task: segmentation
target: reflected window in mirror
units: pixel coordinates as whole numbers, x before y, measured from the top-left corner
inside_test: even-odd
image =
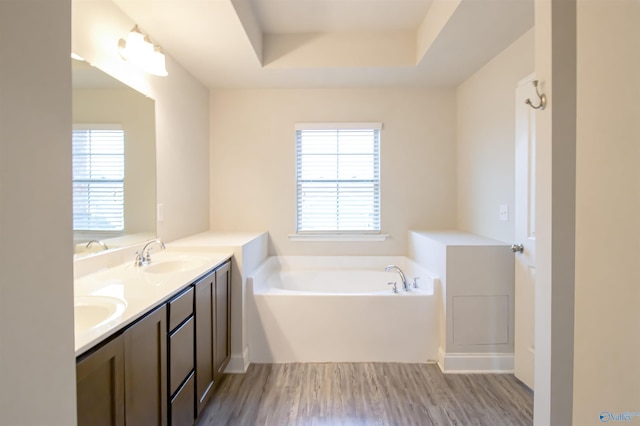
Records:
[[[122,235],[124,229],[124,175],[125,171],[124,150],[124,132],[119,124],[107,125],[74,125],[72,144],[73,184],[73,224],[74,230],[86,233],[88,237],[110,237]],[[102,235],[90,235],[93,231]]]

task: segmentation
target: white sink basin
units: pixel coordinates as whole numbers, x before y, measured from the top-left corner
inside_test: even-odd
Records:
[[[143,272],[154,274],[162,274],[188,271],[202,266],[206,260],[193,257],[186,257],[177,259],[155,262],[143,267]]]
[[[127,305],[125,300],[117,298],[105,296],[83,296],[75,298],[74,307],[74,325],[76,333],[80,333],[100,326],[120,316],[125,310]]]

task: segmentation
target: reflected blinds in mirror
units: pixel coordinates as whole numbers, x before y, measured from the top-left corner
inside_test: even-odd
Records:
[[[92,125],[74,126],[72,143],[73,175],[73,222],[74,230],[102,231],[121,233],[124,229],[124,133],[119,125],[100,125]]]

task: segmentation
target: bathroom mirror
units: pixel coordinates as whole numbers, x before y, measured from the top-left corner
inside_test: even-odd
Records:
[[[74,136],[74,253],[80,255],[129,245],[153,238],[156,234],[156,171],[155,138],[155,101],[147,97],[84,61],[73,59],[73,93],[72,97]],[[106,152],[100,143],[100,133],[105,129],[121,129],[120,136],[123,140],[117,154]],[[107,209],[117,208],[119,220],[106,222],[101,216],[101,198],[109,197]],[[106,189],[104,182],[113,178],[101,171],[107,168],[119,169],[118,190]],[[87,246],[91,240],[100,241],[94,242]]]

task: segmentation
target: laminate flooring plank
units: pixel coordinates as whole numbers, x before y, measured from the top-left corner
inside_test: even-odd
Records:
[[[400,424],[406,424],[407,422],[404,415],[404,399],[406,393],[402,384],[402,378],[398,377],[395,377],[395,364],[383,364],[381,373],[386,394],[384,409],[388,414],[388,420],[396,421]]]
[[[315,402],[317,401],[320,381],[317,378],[319,370],[318,368],[307,368],[301,370],[301,374],[299,378],[300,382],[306,384],[305,386],[301,386],[298,415],[302,418],[313,418],[313,410],[316,405]]]
[[[411,366],[403,366],[400,364],[390,364],[387,376],[390,388],[396,391],[395,397],[390,399],[390,402],[394,404],[397,408],[397,417],[402,424],[410,425],[419,424],[415,422],[424,421],[416,410],[420,392],[416,386],[416,382],[412,375]]]
[[[229,404],[233,404],[232,413],[232,417],[226,418],[221,416],[220,419],[228,419],[227,424],[231,425],[238,424],[252,424],[258,416],[258,412],[261,406],[260,403],[263,397],[270,393],[266,387],[269,382],[271,369],[261,366],[257,366],[253,370],[252,374],[247,374],[245,380],[238,384],[237,388],[230,387],[225,394],[227,396]],[[220,402],[219,406],[224,407],[224,402]],[[216,421],[210,424],[218,424]],[[232,378],[229,375],[227,379]]]
[[[452,424],[469,425],[475,425],[480,424],[476,421],[483,416],[483,408],[482,403],[469,392],[469,384],[466,375],[453,374],[449,376],[445,376],[445,382],[450,391],[445,406],[447,410],[447,415]],[[493,423],[492,426],[498,426]]]
[[[409,417],[403,420],[408,424],[431,425],[436,425],[442,423],[441,419],[445,413],[435,409],[443,405],[447,400],[443,383],[440,376],[431,377],[425,373],[429,370],[420,367],[419,365],[397,365],[396,367],[400,372],[405,371],[405,375],[399,375],[398,372],[392,370],[391,374],[398,377],[405,386],[404,403],[409,406],[410,412]]]
[[[323,364],[252,364],[244,375],[227,375],[215,389],[210,402],[198,419],[197,426],[229,425],[234,426],[405,426],[413,425],[424,426],[528,426],[532,425],[533,393],[510,374],[481,374],[477,375],[457,374],[443,375],[437,366],[428,364],[356,363],[327,363]]]
[[[498,412],[492,402],[486,398],[490,390],[478,387],[478,377],[472,377],[468,375],[459,375],[455,374],[451,379],[452,394],[455,395],[456,413],[462,424],[476,425],[491,424],[497,426],[502,424],[502,417],[498,416]]]
[[[366,408],[371,406],[370,402],[367,397],[368,393],[365,389],[368,385],[366,378],[366,372],[364,368],[360,368],[355,364],[352,363],[348,364],[338,365],[336,369],[339,373],[337,377],[338,381],[335,386],[340,390],[340,402],[341,408],[340,413],[333,412],[338,415],[342,414],[343,418],[353,421],[365,417],[367,413]]]
[[[375,364],[369,363],[367,364],[353,364],[359,367],[360,365],[364,371],[362,372],[363,378],[366,382],[366,386],[368,397],[368,402],[365,409],[368,414],[367,418],[363,424],[377,425],[382,426],[389,423],[392,419],[388,418],[384,405],[385,401],[381,382],[377,373],[377,369],[380,364]]]
[[[421,368],[417,365],[413,365],[409,367],[412,381],[411,399],[415,407],[415,417],[413,420],[413,424],[430,425],[436,425],[443,422],[437,420],[440,416],[437,409],[439,405],[437,401],[442,398],[442,382],[439,377],[426,374],[429,370]]]
[[[297,416],[293,407],[298,407],[296,402],[300,381],[297,379],[299,372],[298,364],[278,364],[272,368],[267,380],[256,419],[256,424],[278,426],[288,424],[292,424],[292,414],[294,420]]]
[[[479,375],[473,380],[466,380],[465,384],[468,390],[468,394],[465,399],[468,400],[476,400],[481,410],[478,410],[478,417],[480,424],[487,423],[493,419],[496,426],[505,424],[509,425],[513,424],[510,418],[510,414],[505,408],[502,403],[502,399],[504,395],[497,391],[496,386],[490,386],[485,375]]]

